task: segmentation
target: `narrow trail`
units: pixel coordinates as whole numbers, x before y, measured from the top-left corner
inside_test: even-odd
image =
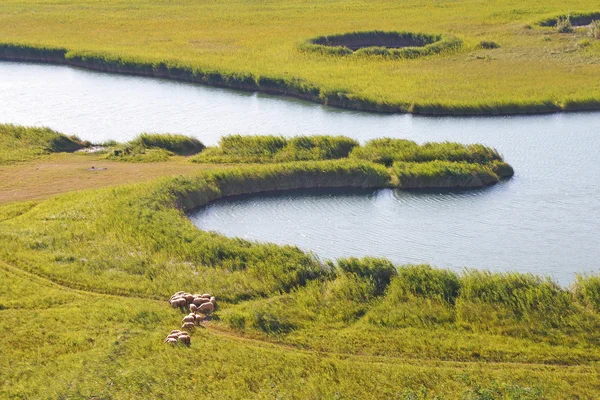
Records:
[[[394,356],[384,356],[361,354],[341,353],[300,348],[289,344],[268,341],[245,336],[222,328],[208,321],[200,325],[210,334],[220,339],[238,343],[258,349],[280,351],[291,353],[332,358],[342,361],[387,365],[405,365],[454,369],[459,368],[471,367],[485,364],[486,368],[504,369],[508,367],[519,368],[533,368],[550,370],[565,369],[569,370],[573,373],[584,375],[598,372],[599,368],[592,365],[552,364],[520,362],[476,361],[460,361],[433,359],[423,359]],[[132,298],[166,304],[165,300],[160,300],[149,298],[106,293],[72,287],[62,282],[32,273],[12,265],[0,259],[0,268],[14,275],[24,277],[43,285],[55,287],[67,291],[87,296],[98,296],[114,298]]]
[[[86,295],[90,295],[111,297],[118,298],[133,298],[143,300],[158,302],[163,302],[164,300],[136,295],[135,293],[119,294],[102,291],[98,291],[87,288],[83,285],[62,280],[55,280],[43,274],[38,274],[30,272],[16,266],[12,265],[4,260],[0,259],[0,268],[16,275],[22,275],[39,283],[54,286],[64,290]]]
[[[556,370],[559,369],[578,370],[582,374],[593,372],[598,372],[598,368],[593,366],[587,365],[557,364],[548,364],[528,362],[509,362],[487,361],[460,361],[433,359],[423,359],[394,356],[382,356],[362,354],[341,353],[298,348],[292,345],[272,342],[248,337],[226,330],[208,323],[201,325],[205,328],[212,334],[222,339],[227,340],[245,343],[253,347],[258,347],[266,349],[281,350],[288,352],[300,353],[308,355],[317,355],[346,361],[365,362],[375,364],[388,365],[392,364],[403,365],[444,367],[453,369],[483,365],[497,369],[505,369],[506,367],[523,368],[535,368]]]

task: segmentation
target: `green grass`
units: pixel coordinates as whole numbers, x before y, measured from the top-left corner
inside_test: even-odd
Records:
[[[281,136],[252,136],[231,135],[221,138],[218,146],[210,147],[192,159],[192,161],[202,163],[257,163],[329,160],[334,159],[346,158],[352,149],[359,145],[357,141],[343,136],[300,136],[287,139]]]
[[[0,290],[0,302],[4,307],[0,324],[3,334],[0,376],[0,395],[4,398],[95,398],[127,399],[174,398],[196,396],[237,399],[260,398],[393,398],[405,399],[444,398],[482,398],[481,393],[494,393],[486,399],[517,398],[521,399],[562,398],[566,392],[582,398],[593,396],[598,380],[593,368],[582,366],[564,367],[499,364],[487,369],[484,364],[398,360],[391,357],[340,357],[333,354],[315,353],[243,340],[208,329],[200,329],[192,335],[191,349],[165,346],[161,340],[182,317],[165,303],[133,298],[119,298],[70,290],[22,273],[17,270],[1,268],[0,274],[3,284]],[[28,301],[14,302],[15,296],[25,297]]]
[[[467,145],[451,142],[418,144],[410,140],[384,138],[372,140],[361,146],[355,141],[347,137],[313,136],[288,139],[278,136],[250,136],[233,135],[222,138],[218,146],[209,148],[191,159],[195,163],[271,163],[304,160],[326,160],[347,158],[351,160],[369,161],[391,167],[393,185],[405,189],[426,188],[464,188],[481,187],[496,183],[501,179],[513,177],[514,172],[511,166],[505,163],[496,150],[479,144]]]
[[[480,144],[466,145],[453,142],[448,142],[436,143],[430,142],[420,145],[413,141],[402,139],[383,138],[371,140],[361,147],[355,148],[349,157],[384,164],[390,166],[396,161],[411,162],[426,162],[438,160],[447,161],[487,164],[496,161],[504,161],[496,150]]]
[[[600,48],[597,44],[580,48],[576,44],[588,35],[585,28],[566,35],[556,32],[554,25],[540,26],[539,22],[570,14],[573,22],[576,15],[599,13],[598,4],[590,0],[537,2],[527,0],[518,4],[497,0],[482,3],[476,1],[424,3],[414,0],[392,3],[386,0],[317,2],[291,1],[268,2],[252,0],[204,2],[201,7],[180,1],[116,0],[84,2],[77,0],[61,1],[59,8],[45,1],[5,1],[0,6],[2,43],[51,48],[40,58],[51,61],[66,51],[68,62],[80,62],[101,70],[146,74],[161,73],[164,77],[282,93],[349,108],[441,114],[481,114],[547,112],[575,109],[598,109],[600,102],[600,89],[588,82],[595,82]],[[332,56],[299,50],[299,45],[314,37],[337,35],[354,31],[399,31],[455,37],[463,43],[457,50],[411,59],[397,59],[375,55],[355,56]],[[480,41],[491,41],[503,45],[495,49],[479,49]]]
[[[134,144],[148,148],[158,148],[166,150],[178,155],[187,156],[201,152],[205,147],[198,139],[183,135],[177,134],[158,134],[143,133],[129,143]]]
[[[433,161],[425,163],[399,162],[394,163],[393,170],[398,180],[400,188],[413,189],[442,188],[474,188],[487,186],[498,182],[500,178],[492,169],[485,165],[465,163],[465,162]]]
[[[168,161],[171,156],[175,155],[188,156],[196,154],[202,151],[205,147],[198,139],[183,135],[173,134],[156,134],[142,133],[131,141],[121,144],[115,142],[106,144],[108,148],[107,158],[112,160],[128,162],[143,162],[147,163],[156,162]]]
[[[67,136],[47,128],[38,128],[17,126],[9,124],[0,124],[0,165],[32,160],[46,154],[60,152],[72,152],[83,148],[90,145],[89,142],[84,142],[74,136]]]
[[[0,345],[0,397],[171,398],[196,394],[216,398],[522,398],[593,397],[600,386],[597,371],[600,318],[594,306],[597,276],[580,278],[578,289],[566,290],[547,279],[528,275],[467,271],[460,273],[423,266],[397,266],[381,258],[351,258],[325,263],[295,247],[244,241],[197,230],[184,213],[223,196],[266,191],[321,187],[385,187],[394,181],[387,166],[362,160],[346,159],[252,166],[204,171],[144,183],[69,193],[41,201],[0,206],[0,309],[4,339]],[[164,301],[176,290],[214,293],[219,304],[210,324],[193,332],[191,349],[166,346],[161,342],[169,331],[179,326],[182,314]]]

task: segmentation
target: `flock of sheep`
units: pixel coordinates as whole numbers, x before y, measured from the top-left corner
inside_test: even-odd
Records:
[[[164,341],[165,343],[174,344],[180,343],[190,347],[191,339],[188,332],[194,329],[196,325],[206,318],[214,309],[216,305],[216,298],[208,294],[192,294],[181,291],[174,294],[169,300],[172,307],[181,309],[183,308],[187,309],[191,312],[183,318],[181,330],[173,330]]]

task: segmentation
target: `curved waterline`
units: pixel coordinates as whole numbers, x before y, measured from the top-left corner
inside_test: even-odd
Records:
[[[66,65],[102,72],[158,78],[228,88],[288,96],[336,107],[354,110],[387,113],[406,113],[428,115],[505,115],[551,113],[570,111],[600,110],[600,99],[586,99],[579,101],[572,100],[562,103],[550,100],[527,103],[512,101],[494,104],[475,105],[421,104],[391,104],[365,99],[348,92],[338,90],[328,91],[302,79],[290,77],[254,76],[249,73],[227,73],[219,71],[210,71],[194,70],[184,66],[167,64],[163,62],[155,63],[139,61],[124,61],[120,58],[107,55],[85,53],[81,54],[74,53],[65,48],[50,48],[6,43],[0,45],[0,60],[32,62]]]
[[[219,137],[234,132],[245,134],[282,134],[286,136],[327,133],[351,136],[361,142],[383,136],[412,139],[418,142],[450,140],[465,143],[483,143],[497,149],[516,170],[516,176],[508,183],[499,185],[480,195],[476,191],[471,195],[486,201],[486,210],[453,222],[446,203],[437,200],[438,209],[432,206],[430,214],[436,216],[436,224],[450,226],[449,231],[478,236],[496,228],[498,249],[506,249],[521,244],[520,251],[527,255],[516,264],[510,263],[506,269],[515,270],[522,265],[544,267],[550,259],[553,276],[565,276],[560,282],[570,282],[575,272],[597,271],[600,255],[596,244],[600,214],[597,199],[600,195],[598,176],[600,137],[597,133],[600,117],[598,113],[574,113],[528,116],[493,117],[429,117],[408,115],[382,115],[329,108],[293,99],[221,89],[147,78],[95,73],[68,67],[10,63],[0,63],[3,75],[11,78],[0,82],[0,120],[27,125],[49,125],[55,129],[93,141],[111,140],[126,141],[143,131],[174,132],[190,134],[209,144],[215,144]],[[444,260],[424,243],[422,254],[415,252],[411,258],[449,267],[449,260]],[[507,264],[506,260],[493,260],[489,254],[481,254],[481,258],[456,263],[457,268]],[[412,219],[414,236],[428,237],[427,228],[416,215]],[[435,203],[436,195],[415,196],[410,205],[417,210],[421,203]],[[462,245],[478,249],[479,243],[476,238]],[[500,221],[500,229],[492,224],[492,220]],[[268,237],[252,237],[261,240],[275,240]],[[375,253],[385,255],[383,246]],[[498,250],[499,258],[509,253]],[[223,226],[211,227],[223,232]],[[464,251],[463,255],[477,255]],[[313,235],[309,229],[304,235]]]

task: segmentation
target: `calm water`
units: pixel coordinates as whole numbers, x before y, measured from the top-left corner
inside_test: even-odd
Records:
[[[525,271],[551,275],[565,285],[571,282],[576,272],[599,272],[600,265],[600,112],[517,117],[460,118],[370,114],[334,109],[296,100],[143,78],[100,74],[64,67],[0,62],[0,121],[26,125],[46,126],[96,142],[112,139],[124,141],[143,131],[184,133],[196,136],[207,144],[215,144],[221,136],[232,133],[300,135],[319,134],[343,134],[363,141],[384,136],[412,139],[419,142],[451,140],[466,143],[478,142],[497,148],[515,168],[516,176],[511,181],[480,191],[457,193],[410,193],[387,190],[349,193],[308,193],[263,196],[220,201],[196,213],[192,218],[198,227],[244,238],[298,245],[324,258],[370,255],[386,257],[398,263],[426,263],[457,269],[468,267]]]

